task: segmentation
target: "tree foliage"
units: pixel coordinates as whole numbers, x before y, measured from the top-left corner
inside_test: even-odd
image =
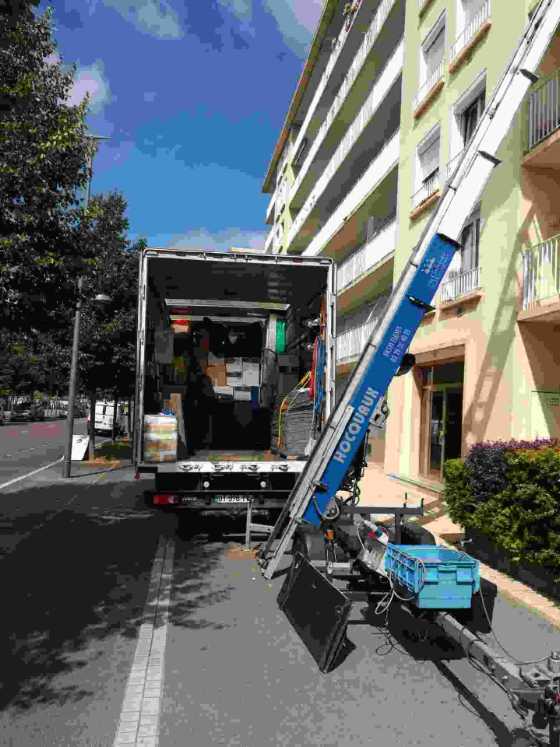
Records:
[[[31,3],[12,1],[0,7],[0,185],[0,325],[16,330],[51,327],[59,318],[61,311],[72,302],[76,274],[85,271],[84,262],[88,256],[88,248],[80,241],[80,191],[87,185],[88,163],[93,153],[93,143],[87,136],[85,118],[88,103],[87,99],[78,106],[69,106],[68,101],[75,71],[64,72],[52,37],[50,9],[41,16],[31,12]]]

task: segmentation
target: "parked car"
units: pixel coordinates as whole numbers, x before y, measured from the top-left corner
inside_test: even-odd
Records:
[[[44,408],[41,404],[32,402],[24,402],[14,405],[12,410],[11,419],[13,421],[44,420],[45,416],[45,412]]]

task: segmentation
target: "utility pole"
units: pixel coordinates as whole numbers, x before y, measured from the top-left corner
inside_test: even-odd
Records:
[[[71,471],[71,459],[73,438],[74,416],[74,410],[77,386],[80,323],[82,300],[83,276],[79,276],[77,284],[77,299],[74,324],[71,363],[67,414],[65,447],[62,474],[63,478],[69,478]],[[86,193],[84,201],[84,212],[88,207],[90,199],[93,167],[93,155],[89,155],[88,160],[88,179]],[[96,140],[107,140],[109,137],[90,135],[89,138]],[[95,412],[89,416],[95,418]]]

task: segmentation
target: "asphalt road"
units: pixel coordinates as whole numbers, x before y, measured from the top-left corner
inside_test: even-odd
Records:
[[[224,519],[224,540],[211,543],[202,532],[187,540],[176,535],[174,519],[146,510],[141,499],[144,481],[134,482],[131,468],[107,472],[98,468],[65,482],[55,467],[1,491],[0,556],[3,602],[0,618],[0,744],[31,747],[54,745],[113,746],[129,682],[141,679],[139,633],[146,625],[146,601],[158,607],[155,626],[160,635],[162,666],[161,695],[151,699],[153,724],[159,710],[159,737],[121,743],[185,747],[293,745],[448,745],[454,747],[531,745],[504,693],[470,665],[459,651],[442,637],[427,643],[415,643],[407,633],[410,623],[395,613],[389,631],[360,604],[354,609],[348,635],[354,647],[334,673],[322,675],[275,602],[283,577],[266,582],[251,559],[233,559],[229,553],[243,526]],[[520,657],[537,658],[560,646],[560,632],[525,609],[497,599],[495,622],[500,639]],[[168,616],[160,617],[164,601],[154,585],[154,556],[163,539],[175,551],[171,567]],[[134,704],[123,709],[133,718]]]
[[[66,424],[66,419],[10,423],[0,426],[0,485],[20,476],[53,462],[63,456]],[[78,435],[86,434],[86,418],[81,418],[74,421],[74,433]]]

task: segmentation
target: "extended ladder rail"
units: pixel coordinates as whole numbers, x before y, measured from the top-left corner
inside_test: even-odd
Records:
[[[320,525],[322,514],[332,507],[336,494],[364,437],[370,421],[380,407],[389,386],[451,262],[465,220],[477,204],[498,160],[497,151],[525,97],[531,84],[537,80],[536,71],[560,22],[560,0],[542,0],[532,17],[506,70],[483,114],[472,138],[465,150],[414,253],[402,273],[382,317],[373,331],[348,384],[342,399],[334,409],[263,550],[260,559],[263,575],[271,579],[300,522]],[[279,537],[280,543],[273,549],[274,542]]]

